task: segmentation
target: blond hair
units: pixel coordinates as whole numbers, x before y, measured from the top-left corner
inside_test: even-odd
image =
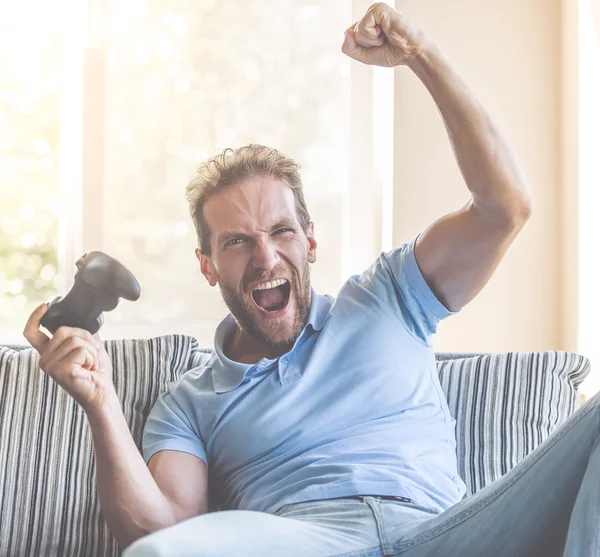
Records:
[[[298,163],[275,149],[254,143],[235,149],[228,148],[219,154],[203,162],[197,170],[196,175],[186,187],[186,197],[191,215],[196,231],[198,243],[201,253],[210,256],[210,231],[203,214],[203,207],[208,198],[230,186],[239,184],[251,179],[268,176],[284,181],[292,190],[295,196],[297,216],[302,229],[306,233],[310,218],[304,198]]]

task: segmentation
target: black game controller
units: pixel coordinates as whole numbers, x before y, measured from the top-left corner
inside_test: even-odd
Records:
[[[92,251],[83,255],[76,263],[78,270],[75,276],[74,285],[66,296],[54,298],[50,303],[46,312],[39,323],[53,334],[62,325],[88,330],[91,334],[95,334],[103,324],[103,311],[110,311],[116,307],[120,297],[133,301],[137,300],[140,295],[140,287],[134,275],[114,258],[100,251]]]

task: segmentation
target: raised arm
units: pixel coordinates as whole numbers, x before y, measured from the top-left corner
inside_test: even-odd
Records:
[[[391,67],[405,65],[414,71],[431,94],[442,115],[456,159],[471,195],[470,201],[462,208],[437,220],[419,236],[415,249],[415,257],[425,280],[441,302],[451,311],[456,311],[473,299],[487,283],[516,236],[531,215],[532,201],[525,177],[515,156],[491,117],[441,52],[438,46],[409,21],[386,4],[378,3],[373,5],[359,22],[348,29],[342,49],[345,54],[363,63]]]

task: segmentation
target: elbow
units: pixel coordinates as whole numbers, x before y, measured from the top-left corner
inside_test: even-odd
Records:
[[[533,201],[530,195],[525,195],[523,198],[515,202],[512,208],[509,219],[514,228],[521,229],[531,217],[533,213]]]
[[[113,533],[114,536],[120,549],[123,551],[128,548],[133,544],[138,541],[154,533],[174,525],[175,522],[169,523],[162,524],[146,530],[140,531],[133,533],[122,533],[119,535]]]
[[[516,212],[518,216],[518,219],[524,223],[528,221],[531,217],[533,213],[533,199],[529,193],[523,195],[520,201],[517,206]]]
[[[116,540],[121,550],[123,551],[135,542],[161,530],[174,526],[178,522],[173,514],[169,514],[168,516],[164,516],[162,520],[158,522],[154,521],[150,521],[143,525],[137,525],[133,528],[113,530],[111,531]]]
[[[517,196],[512,196],[499,204],[493,204],[496,206],[488,207],[487,216],[493,219],[503,228],[507,228],[518,231],[523,228],[526,223],[531,217],[533,213],[533,201],[531,197],[528,193],[524,193]]]
[[[197,513],[188,513],[180,512],[179,514],[173,506],[172,512],[168,517],[164,517],[163,521],[159,523],[151,523],[153,525],[138,529],[134,532],[122,533],[119,537],[116,532],[113,532],[119,546],[123,551],[135,542],[149,535],[164,529],[169,528],[187,519],[207,513],[207,509],[201,511]]]

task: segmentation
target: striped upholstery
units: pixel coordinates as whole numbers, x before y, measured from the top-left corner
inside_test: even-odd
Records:
[[[38,368],[38,353],[32,349],[15,351],[7,347],[0,347],[0,557],[95,557],[120,555],[118,547],[102,519],[96,493],[92,438],[84,413],[72,398]],[[174,335],[145,340],[116,340],[103,342],[113,363],[115,385],[127,422],[140,449],[144,421],[159,393],[188,369],[191,355],[198,347],[195,338]]]
[[[84,414],[77,404],[39,369],[37,353],[32,349],[17,350],[0,346],[0,557],[113,557],[120,553],[101,516],[96,493],[92,438]],[[438,355],[441,381],[457,424],[459,469],[471,492],[503,474],[561,423],[576,408],[576,388],[589,370],[589,362],[581,356],[557,352],[534,354],[484,355],[458,359],[453,355]],[[186,371],[206,362],[210,352],[199,347],[195,338],[182,335],[169,335],[151,339],[105,341],[104,345],[113,362],[115,386],[133,437],[140,448],[144,421],[159,393]]]
[[[577,388],[590,371],[590,361],[575,353],[550,351],[541,353],[521,353],[491,354],[458,358],[454,355],[438,354],[438,373],[451,413],[456,420],[457,456],[459,473],[466,483],[468,496],[505,474],[553,432],[578,407]]]

